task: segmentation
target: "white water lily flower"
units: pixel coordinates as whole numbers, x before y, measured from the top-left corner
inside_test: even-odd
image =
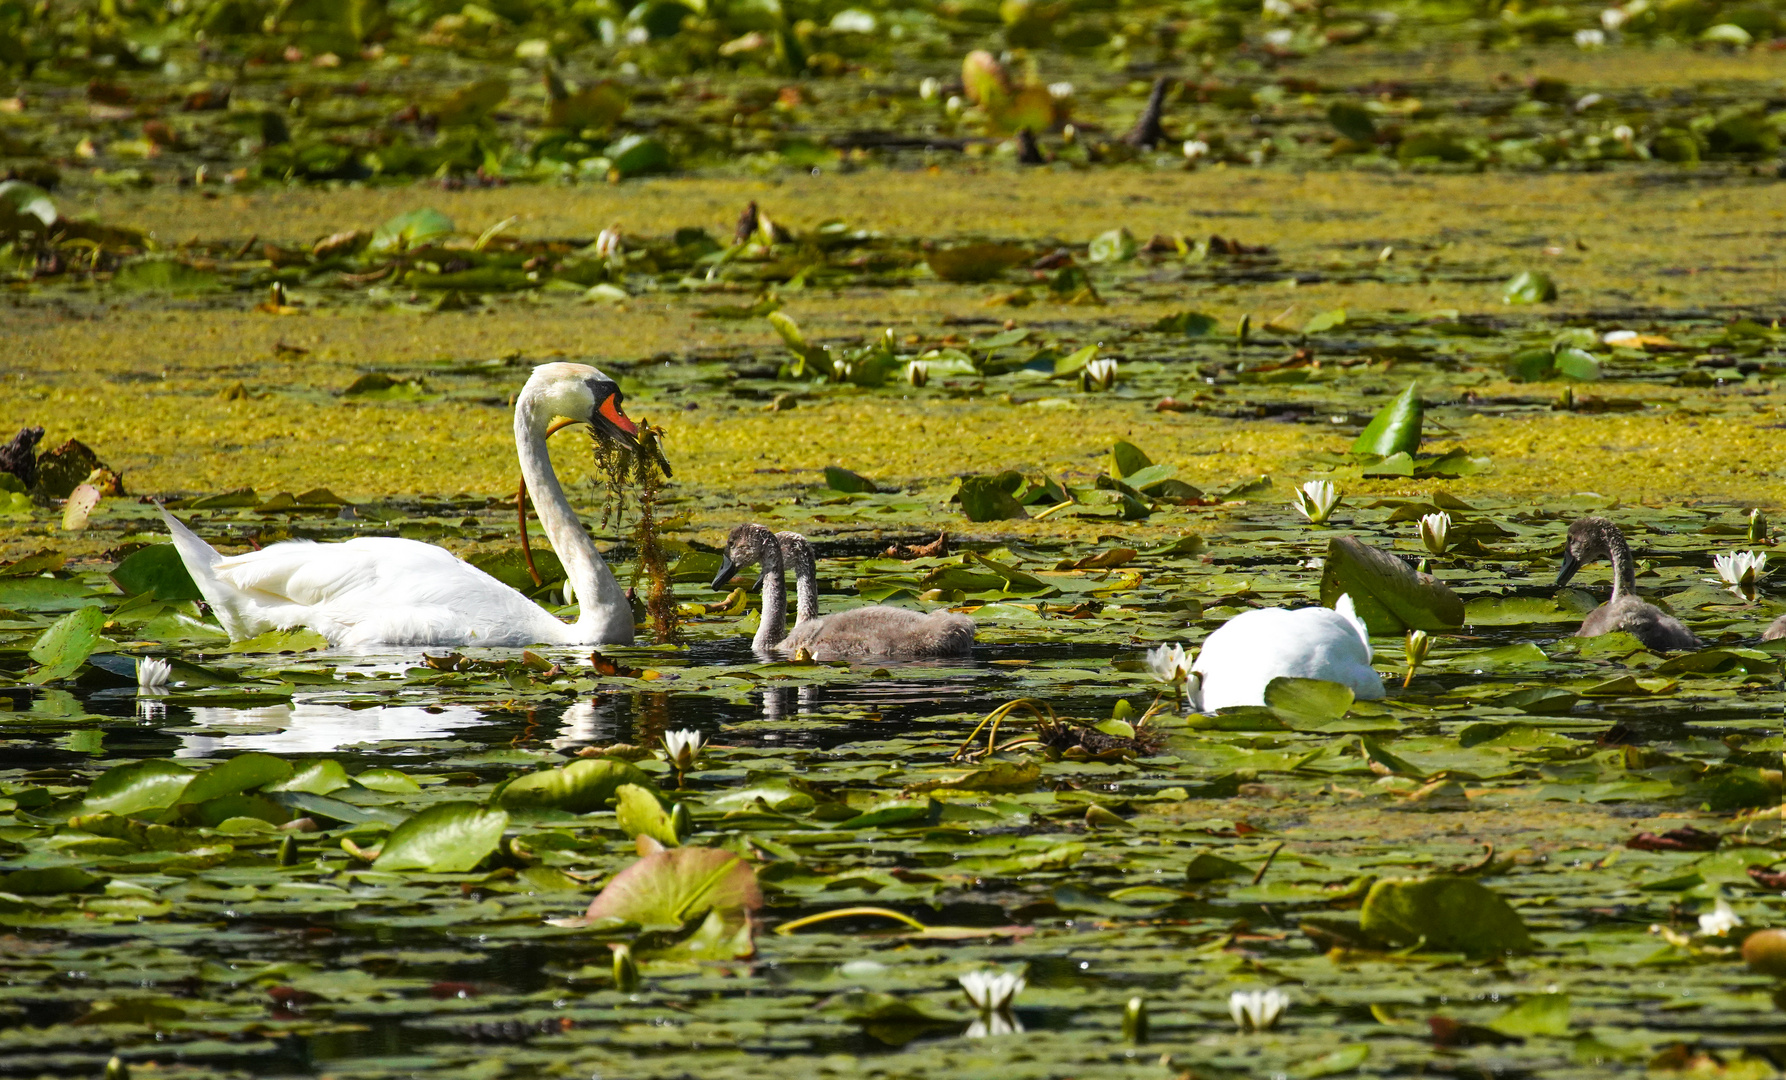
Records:
[[[1264,42],[1270,46],[1281,49],[1288,48],[1294,40],[1294,32],[1288,28],[1279,28],[1267,31],[1263,36]]]
[[[1058,101],[1072,98],[1075,92],[1075,87],[1073,83],[1065,81],[1050,83],[1047,88],[1051,98]]]
[[[1294,502],[1297,508],[1310,523],[1317,524],[1325,523],[1341,499],[1341,492],[1330,480],[1308,481],[1293,491]]]
[[[1716,900],[1714,910],[1708,914],[1700,915],[1698,919],[1701,934],[1708,936],[1723,936],[1743,922],[1726,901],[1721,897]]]
[[[1287,0],[1263,0],[1262,7],[1262,13],[1268,16],[1286,19],[1293,17],[1296,11],[1293,5]]]
[[[1766,575],[1767,554],[1755,552],[1736,552],[1730,554],[1713,556],[1714,566],[1720,580],[1736,595],[1751,602],[1756,599],[1759,583]]]
[[[1616,32],[1627,22],[1630,16],[1622,7],[1612,7],[1603,10],[1600,15],[1600,20],[1605,31],[1610,32]]]
[[[1023,975],[1004,971],[978,970],[960,976],[958,981],[971,1002],[984,1014],[1005,1013],[1010,1009],[1016,996],[1026,988],[1027,980]]]
[[[1435,555],[1443,555],[1448,545],[1448,532],[1451,522],[1448,513],[1442,511],[1438,513],[1425,515],[1419,519],[1418,528],[1420,539],[1428,551]]]
[[[1083,382],[1085,390],[1107,390],[1115,383],[1119,362],[1113,358],[1101,357],[1089,361],[1083,370]]]
[[[619,228],[610,226],[599,233],[594,246],[596,256],[604,260],[610,260],[622,253],[622,236]]]
[[[697,730],[679,730],[664,733],[662,740],[667,759],[680,773],[692,767],[704,743],[704,736]]]
[[[1583,29],[1575,32],[1574,37],[1574,42],[1579,49],[1594,49],[1602,47],[1606,44],[1606,33],[1600,29]]]
[[[1176,642],[1147,651],[1146,659],[1153,677],[1158,681],[1176,686],[1185,683],[1190,675],[1192,661],[1184,646]]]
[[[171,663],[165,660],[152,658],[138,658],[136,671],[138,690],[154,692],[165,689],[171,676]]]
[[[927,101],[935,100],[940,93],[942,86],[940,79],[932,77],[927,77],[919,82],[919,95],[922,100]]]
[[[1210,151],[1210,146],[1205,140],[1191,139],[1183,142],[1182,153],[1188,161],[1196,161],[1208,155]]]
[[[1282,990],[1233,991],[1229,1000],[1230,1014],[1239,1028],[1244,1031],[1264,1031],[1273,1027],[1290,1003],[1290,996]]]

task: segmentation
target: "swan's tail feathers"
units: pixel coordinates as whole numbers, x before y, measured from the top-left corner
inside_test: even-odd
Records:
[[[231,587],[218,578],[215,567],[224,557],[170,513],[165,507],[157,505],[169,529],[170,538],[188,573],[232,640],[240,640],[254,635],[245,612],[241,611],[242,600]]]
[[[1333,610],[1350,624],[1357,634],[1364,647],[1367,663],[1373,654],[1367,627],[1356,612],[1354,603],[1349,594],[1341,594]]]
[[[203,588],[203,578],[215,576],[208,573],[208,569],[221,560],[222,556],[169,512],[164,505],[157,503],[157,507],[169,529],[170,537],[183,563],[196,582]]]

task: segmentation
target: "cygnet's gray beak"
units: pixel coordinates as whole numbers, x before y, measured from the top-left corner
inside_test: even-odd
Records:
[[[1570,580],[1583,564],[1574,554],[1566,550],[1563,555],[1563,559],[1558,576],[1554,584],[1557,588],[1564,585]]]
[[[728,553],[722,556],[722,562],[711,583],[712,589],[718,589],[731,580],[739,570]]]

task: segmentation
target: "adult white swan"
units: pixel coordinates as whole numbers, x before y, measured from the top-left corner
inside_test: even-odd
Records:
[[[555,416],[589,424],[598,436],[637,449],[637,427],[621,412],[622,395],[614,381],[592,366],[555,362],[536,367],[515,402],[514,435],[521,468],[542,526],[565,568],[569,590],[582,604],[577,622],[566,624],[515,590],[437,546],[407,539],[362,537],[335,544],[292,540],[226,559],[164,510],[172,538],[185,566],[233,641],[276,629],[311,628],[340,648],[379,645],[486,646],[622,644],[634,641],[633,609],[565,496],[550,462],[546,439]]]
[[[1322,607],[1258,609],[1233,617],[1208,636],[1191,670],[1201,678],[1197,693],[1192,695],[1193,704],[1204,713],[1231,706],[1265,704],[1264,693],[1271,680],[1280,676],[1327,680],[1349,686],[1359,700],[1383,698],[1382,678],[1371,666],[1372,652],[1367,631],[1349,595],[1341,595],[1333,610]]]

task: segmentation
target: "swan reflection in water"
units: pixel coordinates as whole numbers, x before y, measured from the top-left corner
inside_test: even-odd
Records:
[[[374,743],[398,743],[447,738],[462,729],[487,722],[477,709],[467,706],[397,706],[350,709],[345,706],[297,701],[291,704],[244,709],[192,707],[192,726],[235,729],[235,733],[224,735],[182,735],[178,757],[207,757],[220,750],[254,750],[272,753],[325,753],[344,746]]]

